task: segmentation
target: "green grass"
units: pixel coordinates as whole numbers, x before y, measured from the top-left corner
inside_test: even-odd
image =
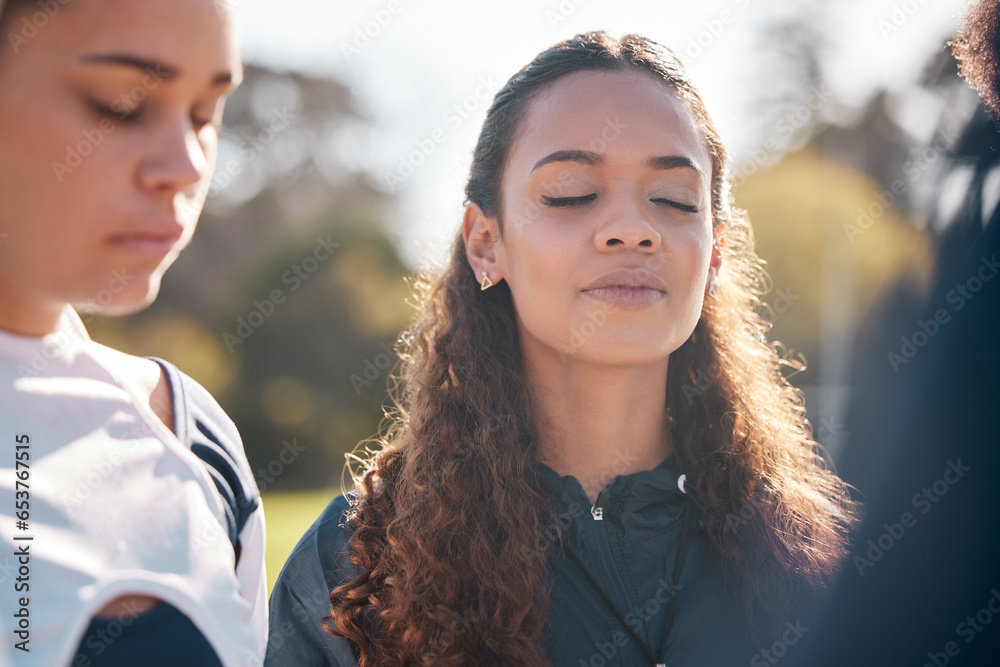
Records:
[[[266,493],[261,496],[264,509],[266,525],[266,565],[269,595],[285,562],[297,542],[326,506],[341,491],[334,489],[297,492],[280,492]]]

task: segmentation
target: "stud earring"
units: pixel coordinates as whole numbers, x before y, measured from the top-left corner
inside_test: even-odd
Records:
[[[481,282],[481,291],[484,291],[491,287],[494,283],[490,279],[486,271],[483,271],[482,274],[483,278]]]

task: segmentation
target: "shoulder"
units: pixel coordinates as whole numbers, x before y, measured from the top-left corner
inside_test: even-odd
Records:
[[[137,357],[95,342],[90,342],[94,349],[100,351],[100,357],[114,376],[143,398],[147,398],[158,415],[161,411],[155,404],[158,400],[167,402],[166,411],[173,413],[172,429],[182,441],[186,440],[183,433],[185,419],[200,430],[209,430],[216,439],[224,439],[227,444],[236,445],[242,452],[242,442],[235,425],[218,403],[205,388],[170,362],[154,357]]]
[[[187,425],[224,446],[234,458],[241,458],[243,454],[243,445],[237,427],[209,392],[196,381],[169,362],[156,358],[142,360],[151,363],[166,376],[177,422],[186,417]],[[181,437],[180,429],[175,429]],[[176,426],[184,427],[184,423]]]
[[[145,397],[152,396],[155,388],[160,381],[162,375],[159,365],[151,359],[132,355],[94,341],[87,341],[86,344],[91,351],[99,353],[98,358],[107,366],[107,370],[115,377],[126,382]]]
[[[354,573],[354,569],[347,559],[348,540],[352,531],[346,520],[347,514],[356,499],[355,491],[335,496],[297,543],[282,569],[275,586],[276,594],[279,589],[295,592],[295,597],[303,601],[303,595],[319,588],[323,593],[320,606],[325,610],[328,605],[328,593]]]
[[[174,421],[170,388],[165,374],[157,363],[150,359],[134,356],[92,341],[88,341],[91,351],[97,352],[101,363],[117,382],[134,394],[136,400],[142,401],[155,415],[158,419],[171,429]]]
[[[347,560],[347,544],[351,530],[345,518],[355,496],[351,492],[335,497],[297,543],[277,579],[270,598],[270,623],[266,667],[289,664],[344,666],[356,664],[350,641],[327,633],[323,627],[323,620],[330,615],[329,593],[355,573],[354,566]]]
[[[236,426],[211,395],[197,382],[168,362],[160,359],[153,359],[167,379],[173,416],[172,429],[178,440],[202,461],[223,501],[225,515],[224,522],[232,542],[238,548],[237,541],[244,528],[261,506],[259,491],[244,450],[243,443]]]
[[[209,457],[224,462],[240,477],[240,481],[252,488],[252,494],[248,491],[248,495],[257,495],[256,486],[246,457],[242,440],[237,427],[208,391],[192,378],[167,361],[155,358],[147,360],[161,368],[167,379],[174,419],[173,430],[180,441],[190,447],[201,458]],[[206,461],[212,465],[216,462]]]

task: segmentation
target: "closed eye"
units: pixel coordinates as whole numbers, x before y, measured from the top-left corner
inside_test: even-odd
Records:
[[[690,213],[698,213],[702,210],[696,206],[661,198],[655,198],[650,200],[654,203],[667,205],[682,211]]]
[[[127,123],[138,120],[141,115],[142,108],[130,109],[118,103],[108,106],[96,101],[91,100],[91,105],[98,114],[106,118]]]
[[[593,193],[587,195],[572,197],[568,197],[554,198],[542,195],[541,199],[546,206],[555,207],[562,207],[583,206],[591,203],[596,200],[597,194]]]

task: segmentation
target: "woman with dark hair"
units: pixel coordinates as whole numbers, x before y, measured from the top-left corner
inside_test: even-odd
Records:
[[[204,388],[166,361],[131,356],[91,340],[78,311],[116,315],[140,311],[156,298],[162,277],[192,237],[209,186],[225,100],[243,76],[231,9],[215,0],[83,0],[42,2],[19,0],[0,4],[0,323],[0,438],[5,456],[0,465],[0,613],[0,662],[26,667],[130,665],[184,667],[260,665],[267,641],[267,582],[264,571],[264,520],[259,494],[235,426]]]
[[[357,489],[334,500],[291,553],[272,595],[268,665],[726,665],[750,660],[757,642],[797,636],[800,607],[837,569],[855,511],[840,480],[823,467],[799,393],[780,374],[781,359],[765,338],[766,326],[756,311],[765,280],[745,214],[730,207],[725,151],[697,92],[670,51],[642,37],[588,33],[555,45],[513,76],[494,98],[473,156],[464,222],[444,272],[421,283],[420,317],[398,342],[404,365],[392,424],[355,478]]]

